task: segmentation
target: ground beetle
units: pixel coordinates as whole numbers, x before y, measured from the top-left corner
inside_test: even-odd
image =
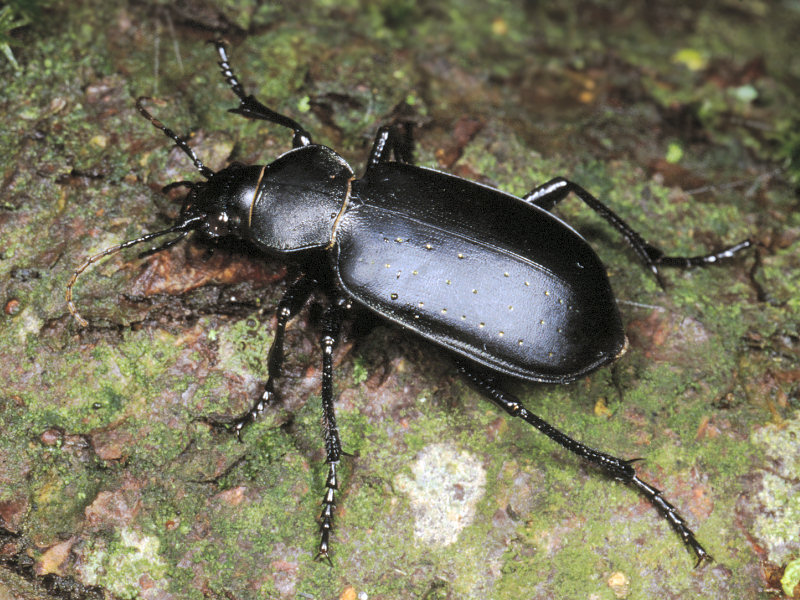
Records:
[[[212,240],[228,237],[244,240],[257,249],[299,264],[302,275],[289,285],[277,308],[277,329],[268,356],[268,376],[264,392],[251,409],[228,424],[237,434],[273,401],[275,380],[280,376],[286,324],[316,291],[327,300],[321,322],[322,376],[322,418],[328,470],[320,518],[321,538],[316,557],[329,558],[339,459],[342,449],[334,411],[332,356],[346,311],[356,304],[452,352],[458,368],[490,400],[613,477],[632,486],[648,499],[695,553],[699,563],[710,558],[678,512],[655,488],[638,478],[631,463],[589,447],[565,435],[535,415],[496,382],[501,375],[536,382],[565,384],[619,358],[628,344],[604,265],[584,238],[549,211],[571,191],[616,229],[658,279],[660,266],[687,267],[711,265],[752,245],[748,239],[714,254],[692,257],[669,257],[638,235],[616,214],[580,186],[559,177],[537,187],[521,198],[450,175],[411,164],[411,150],[398,127],[384,126],[377,133],[363,177],[358,180],[345,160],[330,148],[313,143],[310,134],[293,119],[269,109],[245,91],[231,68],[224,43],[215,42],[223,76],[241,102],[231,113],[275,123],[293,131],[293,149],[266,166],[233,164],[215,173],[204,165],[184,140],[149,114],[138,98],[137,110],[187,154],[206,181],[171,183],[166,189],[183,186],[189,190],[175,225],[107,249],[89,258],[73,275],[65,292],[69,310],[81,325],[86,325],[72,303],[72,288],[78,276],[93,262],[111,253],[168,234],[178,235],[144,255],[169,248],[192,231]]]

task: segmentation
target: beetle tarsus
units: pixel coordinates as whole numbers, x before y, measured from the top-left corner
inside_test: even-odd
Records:
[[[667,521],[678,534],[686,545],[690,547],[694,552],[697,558],[696,568],[704,561],[713,561],[713,557],[707,552],[697,540],[694,534],[678,511],[676,507],[666,500],[662,495],[661,491],[640,479],[638,476],[634,475],[627,483],[636,488],[641,494],[645,496]]]
[[[322,502],[323,508],[319,518],[319,523],[320,541],[315,559],[324,558],[328,563],[332,565],[330,557],[330,536],[333,526],[333,514],[335,510],[335,492],[338,491],[338,483],[336,475],[336,467],[339,462],[328,462],[329,470],[326,479],[326,492]]]
[[[731,258],[739,252],[748,248],[752,247],[753,243],[752,239],[745,239],[734,245],[727,247],[720,251],[702,255],[688,257],[676,256],[665,256],[662,250],[647,243],[645,249],[654,264],[679,268],[684,268],[701,267],[716,264],[720,261]]]

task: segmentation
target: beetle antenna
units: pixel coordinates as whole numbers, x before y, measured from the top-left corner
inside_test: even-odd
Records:
[[[142,103],[152,98],[142,96],[136,99],[136,107],[141,114],[155,127],[160,130],[168,137],[173,140],[178,147],[191,159],[194,165],[204,178],[209,179],[215,175],[214,171],[205,166],[185,140],[179,136],[172,130],[165,126],[162,122],[151,115],[144,107]]]
[[[69,311],[80,327],[86,327],[89,323],[78,312],[73,301],[72,289],[78,278],[89,266],[105,257],[137,244],[143,243],[158,237],[178,232],[180,235],[174,240],[143,254],[148,254],[168,248],[181,239],[192,229],[195,223],[202,220],[205,216],[194,216],[166,229],[148,234],[135,239],[111,246],[90,257],[76,269],[66,287],[65,298]]]

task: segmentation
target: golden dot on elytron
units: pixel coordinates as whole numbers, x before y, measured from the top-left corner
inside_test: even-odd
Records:
[[[392,300],[396,300],[398,298],[398,294],[396,293],[392,293],[390,296],[390,297]]]
[[[501,338],[502,337],[505,335],[504,332],[505,331],[499,331],[498,334]]]
[[[481,328],[485,327],[485,323],[484,322],[480,322],[482,323],[479,323],[479,327]]]
[[[447,313],[447,309],[446,308],[442,308],[444,309],[441,309],[442,314],[446,314]]]
[[[464,254],[460,253],[458,253],[457,256],[459,259],[463,259],[464,258]]]
[[[432,245],[429,243],[428,242],[425,246],[426,250],[432,250]]]

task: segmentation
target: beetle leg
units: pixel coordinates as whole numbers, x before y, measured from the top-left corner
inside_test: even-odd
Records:
[[[393,148],[395,159],[400,162],[414,165],[413,151],[414,153],[414,142],[412,133],[413,129],[413,124],[409,122],[403,122],[395,126],[395,134]],[[402,126],[402,133],[398,133],[397,129]]]
[[[399,125],[385,125],[379,128],[374,141],[367,163],[367,169],[374,165],[390,161],[390,154],[394,154],[394,160],[402,163],[413,164],[413,142],[411,139],[411,123],[403,123],[403,130],[402,134],[398,131]]]
[[[247,95],[237,78],[229,61],[226,46],[222,41],[217,40],[213,42],[218,52],[220,58],[219,65],[225,80],[240,100],[240,107],[228,111],[252,119],[261,119],[275,123],[293,130],[293,148],[309,145],[313,142],[310,134],[298,123],[289,117],[279,113],[267,107],[256,99],[253,95]]]
[[[284,345],[285,331],[289,320],[296,315],[305,304],[318,282],[304,273],[291,284],[282,297],[277,308],[277,322],[274,339],[268,352],[268,375],[263,394],[254,404],[248,413],[239,419],[232,425],[237,437],[241,437],[241,429],[249,422],[255,421],[266,408],[275,399],[274,381],[282,376],[282,367],[284,356]]]
[[[241,431],[247,424],[256,420],[266,408],[275,399],[274,381],[280,377],[284,355],[283,349],[285,332],[288,321],[304,306],[311,293],[317,285],[317,281],[304,273],[290,285],[282,297],[277,308],[277,324],[273,341],[268,352],[268,375],[263,394],[255,402],[249,411],[235,417],[223,420],[208,418],[201,419],[213,426],[231,431],[241,440]]]
[[[322,350],[322,385],[321,389],[322,411],[322,419],[328,468],[328,473],[325,485],[326,491],[322,501],[323,508],[319,518],[321,539],[315,558],[325,558],[330,564],[329,547],[330,535],[333,523],[333,514],[335,507],[335,493],[338,488],[336,469],[342,454],[341,443],[335,417],[333,390],[333,349],[338,341],[339,333],[344,314],[345,300],[336,298],[326,310],[322,319],[322,334],[320,342]]]
[[[304,274],[292,283],[279,302],[277,310],[277,324],[274,339],[268,353],[268,378],[262,398],[262,402],[269,403],[274,395],[274,380],[281,377],[284,354],[284,339],[286,327],[289,320],[294,317],[305,304],[313,290],[317,285],[317,281],[308,275]]]
[[[703,560],[713,560],[699,542],[677,509],[662,496],[660,491],[638,478],[632,463],[639,459],[625,460],[594,449],[571,438],[525,408],[517,398],[499,388],[496,384],[495,378],[462,362],[458,362],[458,368],[485,395],[493,402],[512,416],[520,418],[568,450],[592,463],[614,478],[636,488],[659,512],[679,535],[685,544],[693,550],[698,560],[698,566]]]
[[[653,273],[663,288],[663,283],[658,270],[659,266],[686,268],[711,265],[730,257],[742,250],[752,246],[753,242],[748,239],[714,253],[690,257],[676,256],[666,256],[663,251],[644,240],[641,235],[631,228],[624,220],[582,187],[561,177],[557,177],[535,188],[521,199],[548,212],[571,192],[575,193],[581,200],[619,232]]]

